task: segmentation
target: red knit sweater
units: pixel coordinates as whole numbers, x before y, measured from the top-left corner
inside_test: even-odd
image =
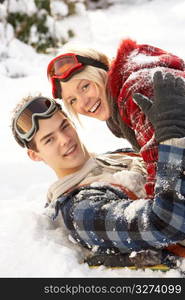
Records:
[[[141,148],[140,152],[147,166],[148,178],[147,176],[146,191],[148,196],[152,197],[154,190],[156,170],[156,164],[158,157],[158,149],[153,128],[152,125],[134,101],[132,95],[136,92],[141,93],[150,98],[153,96],[153,76],[156,70],[160,70],[165,73],[170,72],[174,74],[185,78],[185,64],[183,60],[172,54],[158,48],[148,45],[137,45],[135,41],[129,39],[122,42],[118,50],[117,55],[112,64],[109,73],[108,87],[112,96],[118,107],[119,114],[124,122],[134,131],[137,141]]]

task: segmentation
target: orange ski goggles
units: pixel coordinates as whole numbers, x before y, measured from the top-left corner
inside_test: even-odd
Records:
[[[99,68],[103,69],[108,72],[108,66],[105,64],[95,59],[78,55],[72,53],[68,53],[66,54],[60,55],[54,58],[49,64],[47,70],[47,75],[52,85],[52,94],[54,98],[61,98],[61,94],[60,81],[65,82],[69,80],[73,75],[81,71],[88,65]]]

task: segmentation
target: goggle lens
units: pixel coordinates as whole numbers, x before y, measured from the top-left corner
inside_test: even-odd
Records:
[[[72,68],[77,66],[78,62],[76,62],[74,57],[72,57],[66,56],[65,58],[58,60],[57,60],[53,66],[54,68],[54,73],[56,76],[60,76],[64,74],[66,72],[70,70]]]

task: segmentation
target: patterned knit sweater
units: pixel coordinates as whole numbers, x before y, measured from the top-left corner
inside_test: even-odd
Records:
[[[91,171],[99,169],[99,163],[97,159],[93,159],[93,167],[90,161],[85,165],[82,174],[71,174],[75,177],[67,178],[70,183],[73,178],[72,186],[69,185],[63,186],[63,193],[59,196],[60,191],[52,187],[49,191],[48,196],[50,203],[49,207],[55,206],[55,218],[60,211],[66,227],[70,235],[77,244],[94,252],[108,254],[117,252],[128,253],[145,249],[158,249],[167,247],[185,239],[185,224],[184,220],[185,216],[185,178],[184,174],[185,166],[185,152],[183,148],[166,145],[160,145],[156,188],[154,200],[147,200],[142,198],[134,202],[133,191],[130,192],[130,184],[126,185],[118,183],[118,176],[114,182],[106,175],[103,179],[101,174],[98,171],[96,175]],[[141,183],[144,184],[143,177],[144,173],[140,163],[130,163],[130,171],[123,171],[134,175],[137,171],[133,171],[132,166],[139,166],[139,178],[142,178]],[[113,167],[120,168],[120,162]],[[85,172],[90,175],[84,177]],[[102,163],[105,167],[106,160]],[[65,177],[60,184],[65,182]],[[143,188],[138,193],[143,193]],[[94,176],[97,176],[97,180],[94,180]],[[134,187],[137,182],[133,182]],[[121,172],[119,168],[118,175]],[[80,177],[75,175],[82,176],[80,181]],[[125,183],[127,177],[125,175]]]
[[[139,45],[134,41],[129,39],[127,40],[123,40],[117,52],[117,54],[113,62],[108,75],[108,91],[110,95],[110,101],[112,116],[107,122],[107,124],[111,131],[117,136],[127,138],[133,147],[137,148],[146,163],[147,173],[147,178],[145,187],[148,197],[153,197],[156,174],[156,168],[158,157],[158,146],[155,139],[155,133],[152,125],[133,99],[133,93],[140,93],[152,99],[153,97],[153,76],[155,72],[160,70],[163,73],[169,72],[176,76],[180,76],[181,78],[185,78],[185,62],[175,55],[153,46],[143,44]]]

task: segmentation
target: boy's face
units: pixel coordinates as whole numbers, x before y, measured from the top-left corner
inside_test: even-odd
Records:
[[[47,119],[39,119],[39,129],[36,134],[34,138],[35,144],[36,142],[37,151],[35,151],[28,149],[28,154],[31,159],[39,161],[42,160],[52,168],[56,173],[60,177],[70,174],[80,169],[88,159],[89,155],[87,151],[81,143],[75,129],[68,119],[60,112],[58,111],[51,117]]]

